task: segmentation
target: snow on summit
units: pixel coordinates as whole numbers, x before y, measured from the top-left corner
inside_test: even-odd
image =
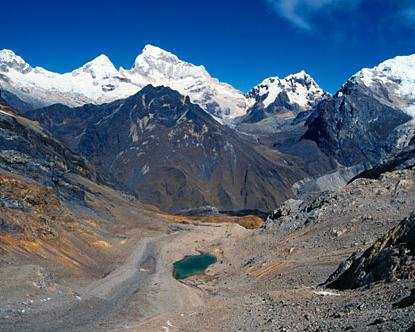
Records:
[[[115,76],[120,75],[118,71],[112,63],[107,56],[102,54],[75,71],[73,71],[74,75],[82,71],[87,72],[88,72],[92,75],[105,77],[113,75]]]
[[[15,55],[12,51],[6,51],[4,50],[0,52],[0,89],[5,90],[15,96],[28,105],[28,108],[35,108],[42,107],[57,103],[61,103],[70,106],[79,106],[88,103],[94,103],[98,104],[107,102],[126,97],[138,91],[137,88],[120,80],[120,76],[118,71],[106,56],[102,55],[89,62],[80,68],[68,73],[60,74],[49,71],[41,67],[37,67],[33,68],[20,57]]]
[[[142,52],[136,59],[132,70],[120,70],[123,75],[136,85],[142,87],[149,84],[156,85],[164,85],[178,91],[182,94],[190,97],[193,102],[199,104],[208,112],[222,119],[231,119],[245,114],[247,109],[246,98],[241,92],[229,85],[221,82],[215,78],[211,77],[203,66],[196,66],[190,63],[180,60],[176,55],[151,45],[147,45]]]
[[[13,68],[16,70],[30,70],[30,66],[19,56],[17,56],[13,51],[6,49],[2,49],[4,50],[0,50],[0,72],[5,71],[9,68]]]
[[[101,104],[130,96],[149,84],[156,86],[164,85],[176,90],[182,94],[190,97],[193,102],[198,104],[208,112],[223,119],[236,117],[245,114],[247,108],[245,95],[231,86],[211,77],[203,66],[198,66],[182,61],[175,55],[160,48],[148,44],[136,59],[132,68],[128,70],[121,68],[117,70],[107,56],[101,55],[72,72],[63,74],[54,73],[40,67],[33,68],[13,52],[8,50],[0,51],[0,88],[11,93],[32,108],[43,107],[56,103],[60,103],[70,106],[78,106],[88,103]]]
[[[372,68],[365,68],[352,76],[351,81],[361,82],[368,88],[379,96],[378,87],[381,86],[387,87],[388,93],[388,97],[380,96],[386,102],[395,104],[411,116],[415,118],[415,53],[414,55],[404,56],[399,56],[389,60],[387,60]]]
[[[315,102],[328,94],[317,85],[313,78],[304,71],[290,75],[282,79],[278,77],[272,77],[268,78],[248,92],[249,104],[252,105],[260,100],[265,108],[274,102],[280,93],[285,92],[290,102],[299,105],[301,108],[306,109],[310,108]]]
[[[161,58],[170,59],[170,61],[174,61],[179,62],[179,58],[175,55],[171,53],[156,46],[154,46],[149,44],[144,47],[144,48],[141,54],[137,56],[135,63],[141,59],[143,57],[148,57]]]
[[[282,92],[289,101],[304,110],[309,110],[321,99],[328,96],[327,92],[320,88],[313,78],[304,71],[283,78],[271,77],[264,80],[245,95],[235,88],[212,77],[203,66],[197,66],[180,59],[174,54],[152,45],[147,45],[136,58],[131,69],[116,68],[107,56],[102,54],[72,72],[61,74],[52,72],[40,67],[32,67],[12,51],[4,49],[0,51],[0,89],[7,93],[7,97],[23,108],[34,109],[58,103],[73,107],[89,103],[100,104],[128,97],[136,93],[148,84],[155,86],[167,86],[190,98],[194,102],[213,115],[226,121],[245,115],[250,108],[259,104],[266,108],[275,102]],[[393,103],[414,117],[415,101],[415,55],[398,57],[386,61],[371,69],[363,69],[352,77],[350,81],[357,81],[363,84],[370,90],[388,103]],[[389,96],[383,96],[381,86],[387,86]]]
[[[4,49],[2,50],[0,50],[0,61],[2,64],[13,63],[13,62],[24,63],[24,61],[21,57],[16,55],[12,50]]]

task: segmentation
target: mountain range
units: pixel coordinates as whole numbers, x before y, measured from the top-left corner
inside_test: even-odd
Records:
[[[207,111],[216,116],[223,118],[231,118],[245,114],[247,100],[242,93],[229,85],[220,82],[209,75],[203,66],[196,66],[180,60],[177,56],[154,46],[147,45],[136,59],[130,71],[122,68],[117,70],[106,55],[101,55],[77,69],[69,73],[59,74],[37,67],[33,68],[13,52],[9,50],[0,51],[0,78],[2,89],[7,91],[19,99],[27,109],[32,109],[47,106],[58,103],[70,106],[78,106],[90,103],[95,104],[101,104],[128,97],[136,93],[148,84],[168,86],[178,91],[184,95],[189,95],[192,101],[199,104]],[[20,106],[11,97],[4,96],[12,106]]]
[[[159,86],[163,85],[178,91],[183,95],[189,96],[192,102],[198,104],[206,111],[221,119],[232,119],[245,115],[250,108],[259,103],[267,108],[278,99],[284,99],[283,94],[288,104],[296,105],[301,109],[309,109],[325,92],[316,84],[312,78],[303,72],[280,79],[276,77],[267,79],[252,90],[246,95],[229,85],[210,76],[203,66],[196,66],[181,60],[171,53],[151,45],[147,45],[136,59],[131,69],[127,70],[123,68],[116,69],[107,56],[101,55],[72,72],[63,74],[54,73],[40,67],[32,67],[11,50],[0,50],[0,85],[4,91],[9,92],[3,97],[13,106],[25,105],[25,109],[33,109],[58,103],[73,107],[90,103],[95,104],[101,104],[128,97],[136,93],[147,85]],[[22,103],[17,105],[10,94],[14,95]]]
[[[269,77],[245,94],[210,76],[203,66],[196,66],[181,60],[171,53],[147,44],[130,69],[117,69],[104,54],[70,73],[58,74],[28,64],[11,50],[0,51],[0,92],[5,101],[17,110],[18,115],[37,121],[58,140],[93,164],[99,178],[115,186],[132,192],[143,201],[170,211],[176,211],[210,205],[226,210],[260,209],[266,211],[300,192],[344,184],[359,172],[371,168],[408,145],[415,132],[414,120],[415,98],[415,56],[397,57],[371,69],[363,69],[354,75],[333,95],[321,89],[313,78],[303,71],[283,78]]]

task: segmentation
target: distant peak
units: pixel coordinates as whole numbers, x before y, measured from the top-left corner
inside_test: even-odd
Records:
[[[412,85],[415,80],[415,54],[411,55],[403,56],[398,56],[394,58],[385,61],[374,67],[370,68],[364,68],[362,69],[351,77],[351,80],[361,79],[366,85],[371,85],[374,80],[381,79],[385,79],[385,77],[396,78],[406,82],[407,83]]]
[[[385,67],[389,65],[409,65],[413,66],[415,63],[415,54],[411,54],[413,55],[399,56],[397,56],[391,59],[389,59],[383,62],[376,67]]]
[[[108,57],[106,55],[102,54],[100,55],[88,63],[91,67],[98,68],[105,68],[112,71],[117,71],[115,67]]]
[[[139,54],[135,60],[134,65],[132,69],[143,68],[147,68],[151,67],[155,63],[167,62],[169,63],[176,64],[180,62],[179,58],[175,55],[158,47],[151,45],[146,45],[143,50],[141,54]]]
[[[304,71],[306,70],[301,70],[300,72],[292,74],[294,76],[311,76],[309,75]]]
[[[16,55],[14,51],[7,49],[4,49],[0,50],[0,55],[1,57],[5,57],[7,56],[13,58],[11,57],[16,57]]]
[[[12,68],[22,73],[26,73],[31,71],[32,70],[31,66],[24,61],[24,59],[17,55],[12,50],[4,49],[0,51],[0,64],[3,68],[4,65],[6,69],[6,71]]]
[[[286,79],[293,78],[301,78],[310,79],[314,80],[313,79],[308,73],[303,70],[300,71],[300,72],[288,75],[286,78]]]
[[[135,65],[134,67],[142,65],[147,62],[148,62],[149,58],[151,62],[155,60],[160,61],[165,61],[169,62],[176,63],[180,61],[178,57],[175,55],[158,47],[151,45],[146,45],[143,50],[141,54],[138,55],[135,61]]]
[[[0,62],[3,63],[25,63],[25,61],[13,51],[8,49],[2,49],[4,50],[0,50]]]
[[[90,63],[103,64],[111,64],[112,66],[112,63],[108,57],[104,54],[102,54],[98,56],[91,61],[90,62]]]
[[[153,56],[155,57],[164,56],[172,57],[176,58],[178,57],[171,53],[156,46],[154,46],[149,44],[145,46],[142,52],[142,54]]]
[[[107,56],[103,54],[101,54],[92,60],[88,62],[79,69],[75,70],[74,73],[78,73],[82,71],[87,72],[89,72],[95,74],[105,74],[112,73],[117,74],[118,72],[114,65],[113,64]]]
[[[301,70],[301,71],[297,73],[291,74],[283,78],[281,78],[277,76],[267,78],[261,83],[257,86],[261,86],[278,85],[285,84],[293,79],[296,80],[303,80],[317,84],[313,78],[307,73],[303,70]]]

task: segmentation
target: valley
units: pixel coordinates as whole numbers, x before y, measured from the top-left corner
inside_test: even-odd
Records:
[[[26,272],[34,268],[35,259],[22,265],[11,259],[16,253],[8,252],[9,262],[2,262],[2,281],[9,281],[1,286],[2,298],[8,302],[2,302],[0,322],[2,330],[37,331],[59,330],[80,331],[163,331],[166,326],[170,331],[269,330],[290,329],[301,330],[328,329],[343,330],[351,326],[358,329],[377,330],[378,323],[390,330],[409,328],[412,312],[408,307],[392,309],[392,305],[411,293],[413,281],[404,280],[389,284],[377,284],[366,290],[336,291],[319,287],[336,269],[339,264],[353,253],[365,248],[411,213],[415,197],[414,169],[385,174],[382,180],[360,179],[347,186],[336,195],[318,204],[307,202],[315,207],[305,219],[314,215],[314,223],[299,224],[294,231],[285,220],[269,221],[265,229],[249,230],[237,224],[215,224],[191,222],[180,224],[164,220],[146,207],[138,208],[135,202],[117,197],[115,191],[85,182],[81,182],[95,193],[96,200],[90,204],[96,208],[101,204],[107,204],[107,212],[116,218],[116,231],[103,236],[101,243],[111,244],[97,248],[101,262],[104,252],[108,261],[105,270],[90,269],[67,272],[67,266],[50,266],[42,269],[42,276],[53,275],[42,287],[28,284],[24,289],[19,279],[5,279],[5,275],[20,273],[28,281],[40,275]],[[187,255],[195,255],[201,252],[212,253],[218,261],[209,266],[204,274],[195,275],[180,282],[173,277],[173,264]],[[303,213],[292,209],[286,218],[301,220],[295,213]],[[45,261],[40,259],[39,264],[44,267]]]

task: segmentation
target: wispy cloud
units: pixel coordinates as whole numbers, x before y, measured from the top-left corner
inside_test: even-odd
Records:
[[[310,22],[311,17],[319,11],[329,8],[338,7],[351,8],[355,6],[358,0],[265,0],[280,16],[286,18],[298,27],[307,30],[311,30],[312,26]]]
[[[410,6],[406,7],[405,7],[401,9],[399,13],[402,18],[409,24],[415,24],[415,5]]]

